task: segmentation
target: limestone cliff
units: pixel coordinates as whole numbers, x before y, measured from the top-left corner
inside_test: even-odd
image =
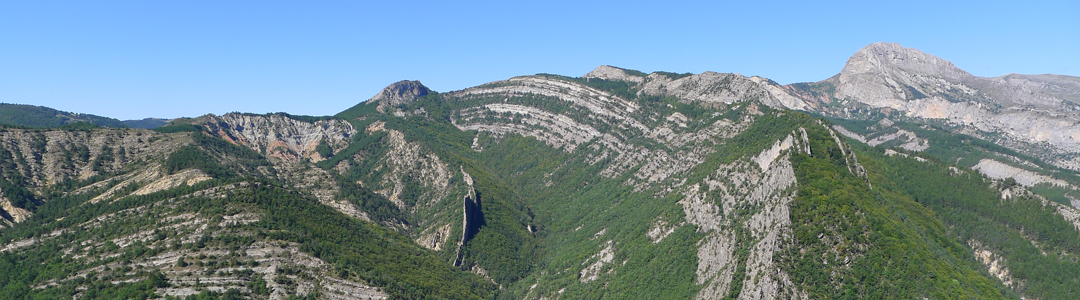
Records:
[[[965,72],[948,61],[912,48],[890,43],[875,43],[862,48],[850,58],[838,76],[810,85],[792,85],[787,89],[806,102],[811,111],[842,118],[868,119],[872,115],[882,115],[896,119],[939,122],[958,128],[955,132],[962,132],[982,137],[1029,155],[1038,157],[1063,168],[1080,170],[1080,125],[1080,115],[1077,111],[1077,95],[1080,91],[1080,78],[1056,75],[1022,75],[1012,74],[992,78],[978,77]],[[814,87],[824,87],[824,97],[815,97]]]

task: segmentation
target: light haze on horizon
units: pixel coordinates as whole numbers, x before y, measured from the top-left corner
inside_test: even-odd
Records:
[[[818,3],[772,1],[660,3],[643,1],[451,2],[375,3],[371,1],[306,3],[249,1],[0,1],[0,102],[36,105],[121,119],[190,117],[236,111],[257,113],[282,112],[303,115],[332,115],[369,98],[397,80],[419,80],[434,91],[447,92],[520,75],[543,73],[580,76],[603,64],[644,71],[699,72],[709,71],[764,76],[782,84],[823,80],[838,73],[850,55],[872,42],[894,42],[940,57],[977,76],[992,77],[1010,73],[1080,75],[1080,1],[909,1],[905,2],[833,1]]]

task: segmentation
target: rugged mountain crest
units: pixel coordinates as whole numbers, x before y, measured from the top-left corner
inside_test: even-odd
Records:
[[[895,121],[940,122],[945,124],[951,132],[974,135],[1008,147],[1019,152],[1045,160],[1061,168],[1080,170],[1080,125],[1076,102],[1076,92],[1072,87],[1080,86],[1080,78],[1054,75],[1009,75],[992,78],[977,77],[967,73],[948,61],[915,49],[889,43],[875,43],[860,50],[852,57],[837,76],[816,83],[787,85],[784,91],[806,103],[805,110],[832,117],[851,119],[872,119],[889,118]]]
[[[971,75],[955,66],[951,62],[913,48],[907,48],[895,43],[878,42],[869,45],[859,50],[849,59],[841,72],[841,76],[854,76],[858,74],[865,74],[888,75],[898,69],[909,72],[940,77],[953,80],[961,80]]]
[[[432,91],[418,81],[402,80],[389,85],[372,98],[368,100],[371,103],[377,103],[379,112],[388,112],[401,113],[394,109],[399,105],[411,103],[418,98],[426,95]]]

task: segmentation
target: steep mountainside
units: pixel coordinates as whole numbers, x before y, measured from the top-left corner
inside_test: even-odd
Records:
[[[436,155],[480,162],[513,188],[532,220],[522,225],[535,235],[538,259],[524,277],[505,276],[498,262],[479,251],[466,251],[462,265],[501,284],[511,298],[541,298],[646,295],[676,298],[878,297],[1009,297],[1012,292],[1052,297],[1064,295],[1058,275],[1077,272],[1068,250],[1044,263],[1063,266],[1047,274],[1030,265],[1004,266],[1006,261],[1018,263],[1017,255],[1040,249],[1004,250],[1002,241],[975,234],[969,222],[934,217],[934,211],[994,220],[1011,213],[995,191],[1005,189],[974,173],[944,173],[932,178],[942,183],[957,178],[964,189],[982,193],[953,207],[938,207],[919,193],[958,188],[899,181],[885,168],[957,168],[948,163],[921,157],[906,165],[912,154],[847,146],[842,134],[826,123],[799,114],[769,109],[784,104],[768,90],[780,87],[764,79],[712,73],[689,75],[655,73],[647,75],[605,66],[582,78],[543,75],[518,77],[444,94],[433,93],[392,103],[377,98],[338,115],[376,128],[400,131],[403,137],[415,136],[421,147],[442,148]],[[1061,243],[1056,249],[1073,249],[1078,241],[1073,208],[1049,202],[1021,189],[1007,193],[1030,214],[1029,227],[1001,220],[985,224],[1034,245]],[[1024,239],[1019,232],[1038,223],[1069,232],[1065,240]],[[875,169],[865,169],[856,153],[873,156]],[[458,243],[467,249],[492,242],[474,240]],[[943,284],[955,278],[961,287]],[[419,223],[422,233],[433,229]],[[1003,268],[1015,272],[1001,276]]]
[[[10,184],[28,188],[31,204],[13,227],[2,231],[0,293],[7,298],[38,297],[123,298],[144,298],[148,296],[205,296],[243,294],[257,298],[283,299],[290,295],[338,299],[402,297],[413,298],[436,294],[454,298],[476,298],[491,294],[490,284],[451,266],[395,231],[341,213],[319,199],[319,189],[304,185],[288,161],[266,156],[213,135],[209,129],[190,126],[173,133],[126,129],[118,130],[99,129],[86,132],[8,130],[5,134],[46,140],[44,151],[23,148],[25,154],[4,155],[5,197],[10,198]],[[263,124],[272,119],[290,125],[288,118],[227,115],[207,117],[224,125],[226,120]],[[343,127],[298,126],[285,131],[300,134],[322,133],[332,137],[336,128],[351,129],[346,122]],[[253,142],[270,128],[254,128]],[[11,144],[20,144],[16,138],[8,137]],[[87,152],[88,146],[104,150]]]
[[[413,80],[393,83],[370,99],[331,117],[231,113],[176,120],[155,130],[92,128],[32,129],[6,128],[0,136],[0,299],[60,298],[101,299],[153,297],[287,299],[570,299],[593,298],[722,299],[1000,299],[1069,299],[1080,290],[1080,210],[1068,205],[1080,183],[1073,171],[1042,160],[1063,157],[1056,144],[1027,142],[1020,136],[924,116],[919,105],[939,100],[976,107],[996,116],[1020,112],[1046,113],[1073,104],[1076,94],[1070,77],[1008,75],[996,88],[938,58],[894,45],[874,44],[857,54],[840,75],[818,83],[783,86],[764,78],[709,72],[700,74],[652,73],[602,66],[580,78],[546,74],[521,76],[441,94]],[[1025,87],[1037,96],[1016,96],[1015,86]]]
[[[860,50],[848,60],[840,74],[819,83],[786,85],[787,90],[805,101],[810,111],[833,117],[852,119],[906,121],[942,125],[948,132],[972,135],[1046,161],[1055,166],[1075,171],[1080,170],[1080,115],[1077,111],[1080,78],[1056,75],[1021,75],[1013,74],[992,78],[974,76],[956,67],[949,61],[897,44],[875,43]]]
[[[29,105],[0,103],[0,124],[28,127],[38,127],[53,128],[80,122],[84,122],[106,127],[119,128],[127,127],[124,123],[116,119],[87,114],[65,112],[46,107]]]

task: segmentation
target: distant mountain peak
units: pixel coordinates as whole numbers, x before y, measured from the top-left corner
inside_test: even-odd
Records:
[[[414,101],[418,98],[426,95],[432,91],[419,81],[413,80],[403,80],[393,83],[386,87],[370,100],[375,101],[385,101],[392,105],[397,105]]]
[[[864,47],[850,57],[840,75],[863,74],[887,75],[896,71],[901,70],[913,73],[939,76],[950,79],[961,79],[971,75],[959,68],[949,61],[913,48],[908,48],[896,43],[877,42]]]
[[[378,104],[377,110],[383,113],[387,112],[387,107],[392,107],[413,102],[417,99],[431,93],[431,90],[425,86],[418,80],[404,80],[393,83],[386,87],[368,101]]]

